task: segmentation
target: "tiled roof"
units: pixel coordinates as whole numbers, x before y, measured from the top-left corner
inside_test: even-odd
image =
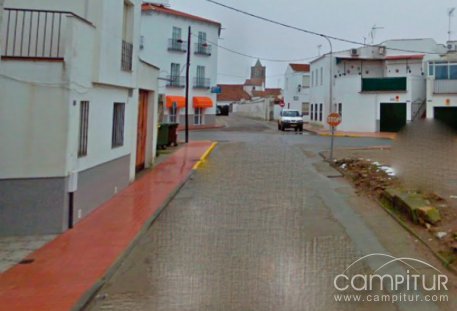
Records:
[[[299,72],[310,72],[310,65],[308,64],[289,64],[289,65],[294,71]]]
[[[221,85],[217,85],[221,88],[221,93],[217,95],[217,100],[220,101],[239,101],[243,99],[247,100],[251,99],[250,95],[246,92],[244,91],[244,87],[243,85],[239,85],[219,84]]]
[[[166,14],[172,15],[197,21],[203,22],[215,25],[219,27],[220,30],[221,26],[221,23],[211,20],[197,16],[182,12],[171,9],[164,6],[150,3],[143,3],[142,6],[142,11],[154,11]]]
[[[252,91],[252,95],[255,97],[269,97],[271,96],[276,98],[274,99],[279,99],[279,97],[281,94],[281,89],[279,88],[267,88],[263,91]]]
[[[263,79],[255,78],[253,79],[247,79],[244,84],[246,86],[262,86],[264,82]]]

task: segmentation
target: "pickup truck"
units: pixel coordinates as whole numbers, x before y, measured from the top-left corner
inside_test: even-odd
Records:
[[[278,130],[284,131],[288,128],[292,128],[296,131],[298,131],[302,132],[303,130],[303,119],[299,111],[287,109],[283,109],[280,113],[280,117],[278,121]]]

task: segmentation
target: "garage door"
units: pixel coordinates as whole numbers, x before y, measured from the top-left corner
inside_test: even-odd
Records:
[[[440,121],[457,131],[457,107],[435,107],[434,110],[434,117],[435,119]]]
[[[406,107],[407,109],[406,103],[381,103],[380,110],[380,132],[397,132],[401,130],[406,124],[406,118],[407,120],[406,111]]]

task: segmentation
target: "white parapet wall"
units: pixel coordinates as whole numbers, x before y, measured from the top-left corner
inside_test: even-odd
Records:
[[[261,99],[245,102],[247,103],[233,104],[233,112],[238,114],[238,115],[250,118],[264,120],[274,120],[274,105],[271,99],[265,98],[267,99]]]

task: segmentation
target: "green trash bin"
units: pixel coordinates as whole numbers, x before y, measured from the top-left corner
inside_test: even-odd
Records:
[[[160,149],[166,149],[166,148],[169,144],[169,128],[168,124],[160,124],[158,128],[158,133],[157,148]]]
[[[174,145],[172,146],[176,146],[178,145],[177,138],[177,131],[179,124],[177,123],[169,123],[168,126],[169,137],[168,138],[169,146]]]

